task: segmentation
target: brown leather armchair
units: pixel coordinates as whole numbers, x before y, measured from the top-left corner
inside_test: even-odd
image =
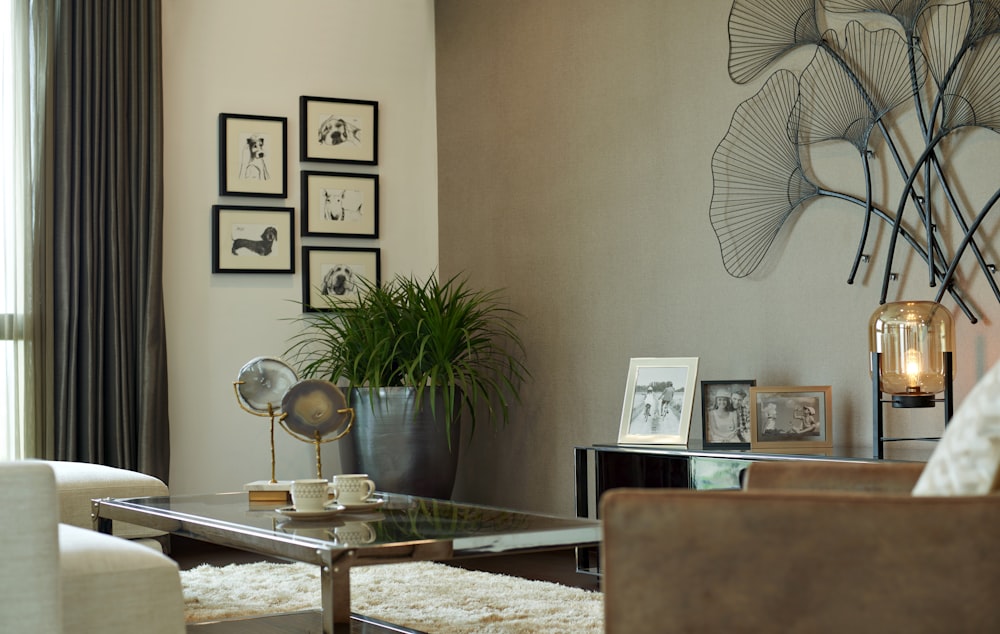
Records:
[[[850,632],[1000,632],[1000,497],[912,497],[910,493],[923,465],[914,463],[855,463],[808,461],[754,463],[749,470],[745,491],[700,491],[661,489],[618,489],[607,492],[600,501],[604,532],[601,552],[607,633],[614,634],[705,632]]]

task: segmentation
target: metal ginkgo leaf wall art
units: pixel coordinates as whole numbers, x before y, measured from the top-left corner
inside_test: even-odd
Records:
[[[753,274],[789,217],[809,200],[828,196],[861,209],[860,237],[847,282],[853,284],[860,264],[870,258],[865,252],[872,223],[882,223],[890,229],[879,303],[885,303],[897,244],[909,247],[927,266],[930,287],[937,287],[935,302],[947,292],[973,324],[978,320],[957,283],[956,272],[961,258],[972,255],[1000,303],[994,264],[988,262],[975,236],[1000,196],[1000,189],[975,210],[956,189],[958,176],[948,162],[956,144],[947,140],[969,126],[1000,132],[1000,0],[941,3],[921,0],[735,0],[729,18],[729,75],[739,85],[752,81],[787,53],[805,46],[816,49],[811,60],[799,74],[778,68],[755,95],[738,106],[728,131],[713,155],[713,193],[710,214],[726,270],[735,278]],[[857,149],[864,180],[862,194],[827,189],[802,166],[811,146],[828,141],[848,142]],[[899,173],[901,195],[875,196],[887,189],[876,179]],[[938,224],[948,219],[957,235],[948,245],[941,237]],[[834,14],[841,16],[842,30],[821,30],[820,23]],[[909,126],[900,125],[899,109],[914,108]],[[883,163],[872,148],[878,146]]]

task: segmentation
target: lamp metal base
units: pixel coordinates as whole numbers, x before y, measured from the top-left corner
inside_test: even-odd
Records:
[[[934,395],[930,394],[908,394],[906,395],[892,395],[892,407],[897,408],[927,408],[935,406],[935,402]]]

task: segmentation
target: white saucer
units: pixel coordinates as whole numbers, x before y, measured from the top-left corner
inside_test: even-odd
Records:
[[[346,511],[368,511],[376,509],[385,504],[385,498],[374,498],[363,502],[353,503],[336,502]]]
[[[323,510],[317,511],[297,511],[291,506],[278,508],[274,511],[286,517],[295,519],[308,520],[315,520],[328,519],[346,510],[346,506],[341,505],[326,506]]]

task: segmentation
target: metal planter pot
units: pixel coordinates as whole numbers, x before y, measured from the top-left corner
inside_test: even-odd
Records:
[[[371,391],[365,388],[355,388],[349,393],[350,406],[355,409],[355,421],[351,432],[338,442],[342,468],[345,473],[367,473],[379,490],[449,500],[454,486],[458,462],[460,434],[458,418],[453,421],[450,432],[451,444],[450,449],[444,423],[444,393],[440,390],[425,390],[419,412],[415,406],[416,392],[415,388],[393,387]],[[455,412],[460,407],[460,398],[456,393]],[[430,398],[435,398],[433,417]]]

